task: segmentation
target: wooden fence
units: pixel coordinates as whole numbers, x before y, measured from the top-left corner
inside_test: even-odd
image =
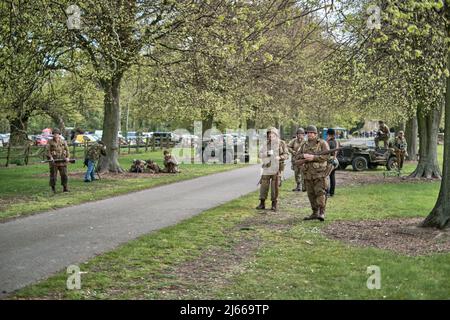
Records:
[[[0,166],[4,166],[8,167],[10,164],[25,165],[41,161],[46,160],[46,146],[37,146],[31,145],[14,147],[9,145],[7,146],[0,147]],[[158,150],[173,148],[175,146],[175,142],[171,141],[169,137],[165,138],[157,139],[145,137],[137,137],[136,142],[125,144],[121,144],[119,150],[119,154],[124,154],[139,153]],[[73,158],[84,158],[86,154],[89,144],[85,143],[83,144],[73,144],[69,146],[69,149]]]

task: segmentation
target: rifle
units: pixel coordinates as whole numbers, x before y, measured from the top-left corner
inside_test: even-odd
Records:
[[[66,160],[64,159],[56,159],[52,160],[46,160],[39,162],[42,163],[57,163],[66,162]],[[77,161],[74,159],[69,159],[69,161],[68,162],[73,164]]]
[[[343,149],[345,147],[341,147],[337,148],[323,151],[316,153],[311,153],[311,155],[321,155],[330,154],[336,151]],[[302,166],[304,163],[309,162],[305,159],[301,159],[294,161],[294,165],[298,166]]]

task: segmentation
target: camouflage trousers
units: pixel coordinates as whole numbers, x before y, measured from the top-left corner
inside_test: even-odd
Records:
[[[304,188],[305,186],[305,181],[301,170],[302,169],[297,166],[293,166],[294,174],[296,183],[300,185]]]
[[[66,186],[67,186],[68,180],[67,170],[67,166],[60,166],[50,165],[50,181],[49,185],[52,187],[55,187],[57,181],[57,177],[58,171],[59,171],[61,178],[61,185]]]
[[[401,150],[396,150],[395,152],[397,160],[399,170],[400,169],[404,168],[403,167],[405,156],[405,151]]]
[[[273,175],[262,175],[260,183],[261,183],[260,190],[260,195],[259,199],[262,200],[266,200],[268,196],[269,186],[271,190],[271,201],[276,201],[278,200],[279,190],[279,185],[280,173]]]
[[[325,178],[305,179],[306,188],[311,207],[314,213],[318,213],[320,207],[321,208],[325,209],[326,205],[326,197],[328,186],[328,182],[326,176]]]

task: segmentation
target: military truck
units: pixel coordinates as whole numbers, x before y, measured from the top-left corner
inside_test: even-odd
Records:
[[[389,148],[373,148],[366,145],[354,144],[343,145],[341,150],[338,151],[337,156],[339,163],[339,169],[344,170],[350,165],[351,165],[354,171],[361,171],[369,169],[375,169],[379,166],[385,166],[387,170],[395,170],[398,166],[397,159],[393,149]]]

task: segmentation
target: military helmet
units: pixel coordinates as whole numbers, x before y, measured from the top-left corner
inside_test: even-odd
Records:
[[[273,127],[269,127],[267,131],[267,135],[268,134],[271,132],[275,133],[279,138],[279,132],[277,128]]]
[[[52,134],[59,134],[60,136],[61,132],[60,129],[56,128],[55,127],[52,131]]]
[[[296,134],[304,134],[305,132],[306,131],[302,128],[298,128],[296,132]]]
[[[309,132],[315,133],[317,134],[318,132],[317,127],[313,125],[309,125],[306,129],[306,133],[311,133]]]

